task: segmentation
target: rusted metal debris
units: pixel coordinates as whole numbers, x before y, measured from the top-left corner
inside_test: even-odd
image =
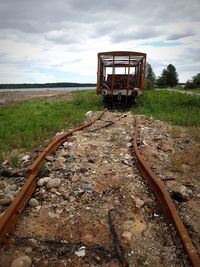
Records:
[[[102,117],[105,111],[103,111],[100,116],[99,116],[93,121],[89,123],[83,125],[67,133],[65,133],[50,143],[43,151],[34,161],[30,167],[28,169],[28,175],[25,183],[21,190],[19,192],[14,200],[7,209],[5,213],[0,219],[0,243],[1,245],[5,243],[12,231],[18,219],[25,208],[27,203],[31,197],[36,188],[36,181],[35,177],[36,177],[39,171],[40,166],[45,157],[50,154],[58,148],[68,137],[72,136],[73,133],[84,129],[88,127],[96,121]]]
[[[152,188],[153,192],[154,192],[156,197],[159,202],[163,212],[165,216],[168,223],[173,222],[182,241],[185,249],[189,257],[191,263],[193,267],[199,267],[200,265],[200,259],[194,246],[189,236],[185,227],[184,226],[172,200],[164,184],[161,179],[153,173],[148,164],[143,158],[139,150],[137,145],[138,133],[138,123],[137,119],[135,119],[134,140],[134,150],[137,157],[139,167],[144,178],[145,178]]]

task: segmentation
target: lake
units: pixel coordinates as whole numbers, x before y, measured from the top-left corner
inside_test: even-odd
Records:
[[[8,89],[0,89],[0,93],[3,92],[29,92],[33,91],[37,92],[54,91],[65,91],[67,92],[81,90],[94,90],[97,88],[95,87],[58,87],[54,88],[24,88]]]

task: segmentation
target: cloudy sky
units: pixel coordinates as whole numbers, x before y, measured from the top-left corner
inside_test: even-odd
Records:
[[[146,52],[148,60],[157,75],[170,63],[176,67],[180,81],[184,82],[200,71],[200,0],[169,0],[165,1],[157,0],[129,0],[125,1],[119,0],[0,0],[0,83],[10,83],[65,82],[96,82],[97,52],[123,50]]]

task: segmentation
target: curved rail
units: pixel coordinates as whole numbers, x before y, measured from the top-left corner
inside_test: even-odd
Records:
[[[36,181],[35,177],[36,177],[39,171],[40,166],[45,157],[50,154],[54,151],[75,132],[82,130],[88,127],[101,118],[105,112],[104,110],[96,119],[89,123],[83,125],[69,132],[64,134],[57,138],[48,145],[34,161],[28,169],[28,175],[25,183],[22,188],[19,192],[14,200],[7,209],[5,213],[0,219],[0,244],[1,244],[5,243],[12,231],[18,219],[25,208],[27,203],[32,195],[36,188]]]
[[[164,214],[168,222],[173,222],[178,232],[183,243],[185,249],[188,255],[190,260],[193,267],[199,267],[200,265],[200,259],[194,246],[183,224],[179,215],[176,210],[175,206],[163,182],[161,181],[159,177],[154,174],[151,170],[149,165],[145,161],[142,156],[139,150],[137,145],[138,133],[138,123],[136,119],[135,120],[134,143],[134,147],[135,153],[137,157],[139,166],[143,176],[148,182],[151,185],[156,197],[158,200],[160,204]]]

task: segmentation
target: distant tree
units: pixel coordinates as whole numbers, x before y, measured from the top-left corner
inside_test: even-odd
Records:
[[[157,86],[160,87],[175,87],[178,83],[178,75],[176,71],[176,68],[171,64],[170,63],[167,67],[167,69],[163,69],[163,71],[161,75],[161,76],[158,77],[157,82]]]
[[[185,85],[184,88],[187,89],[194,89],[195,88],[194,85],[193,81],[189,80],[188,80]]]
[[[169,64],[167,68],[168,73],[167,78],[168,85],[171,87],[175,87],[178,83],[178,75],[176,71],[176,68],[171,64]]]
[[[148,90],[154,89],[154,88],[156,84],[156,76],[151,65],[148,62],[147,64],[147,68],[145,80],[145,89]]]
[[[191,89],[200,88],[200,73],[199,73],[192,77],[192,80],[189,80],[186,82],[185,89]]]
[[[160,88],[165,87],[167,87],[167,70],[165,69],[163,69],[163,71],[161,75],[161,77],[160,75],[157,79],[157,83],[156,81],[158,87],[162,87]]]
[[[192,78],[195,88],[200,88],[200,73],[198,73],[198,74],[192,77]]]

